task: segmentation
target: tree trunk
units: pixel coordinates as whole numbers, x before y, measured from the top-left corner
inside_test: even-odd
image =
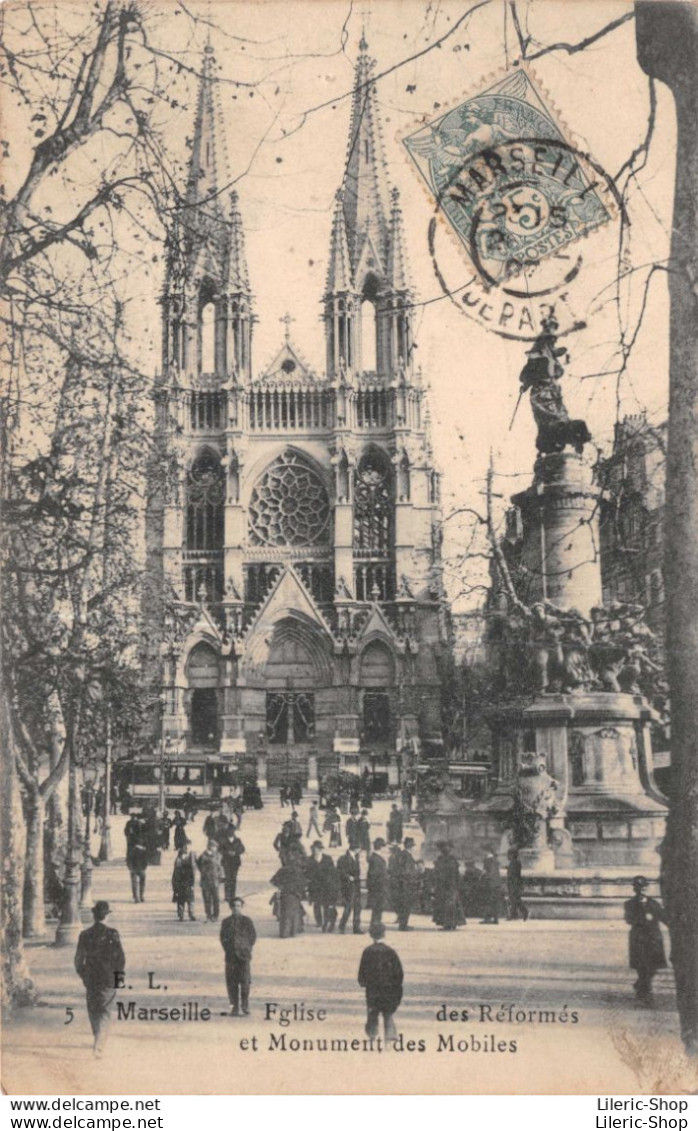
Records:
[[[23,818],[14,758],[13,739],[6,696],[0,686],[0,739],[2,743],[2,755],[0,759],[0,897],[2,909],[3,944],[0,959],[0,994],[3,1007],[8,1010],[24,1005],[33,1004],[35,993],[26,963],[22,939],[22,907],[24,874],[23,843]]]
[[[25,867],[23,897],[23,937],[28,938],[42,937],[45,933],[44,872],[44,848],[43,837],[44,815],[44,803],[39,788],[27,792],[25,807],[26,834]]]
[[[698,75],[695,68],[698,49],[698,10],[690,3],[641,2],[635,5],[638,62],[647,74],[667,84],[674,95],[677,119],[677,157],[669,285],[671,303],[670,326],[670,391],[665,524],[666,646],[672,720],[672,794],[666,835],[662,855],[662,889],[668,914],[682,1039],[688,1052],[698,1056],[698,696],[695,689],[698,672],[698,297],[696,290],[698,270]]]

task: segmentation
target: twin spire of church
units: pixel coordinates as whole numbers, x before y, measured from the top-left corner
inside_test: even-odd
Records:
[[[328,377],[334,378],[363,372],[361,330],[362,303],[369,302],[373,308],[376,376],[391,377],[398,368],[408,366],[411,349],[410,293],[398,192],[388,184],[372,58],[362,35],[356,67],[346,165],[333,216],[325,304]],[[245,250],[244,233],[237,192],[227,193],[229,177],[213,50],[209,44],[204,51],[185,197],[177,221],[176,255],[172,253],[163,300],[166,329],[163,342],[164,369],[177,369],[193,379],[202,372],[201,323],[203,310],[212,305],[215,328],[215,376],[244,380],[251,378],[252,296]]]

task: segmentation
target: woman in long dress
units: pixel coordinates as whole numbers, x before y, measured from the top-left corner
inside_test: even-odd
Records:
[[[439,853],[434,865],[434,901],[433,922],[444,930],[453,930],[466,922],[460,898],[460,878],[458,861],[452,854],[449,842],[441,841],[437,845]]]

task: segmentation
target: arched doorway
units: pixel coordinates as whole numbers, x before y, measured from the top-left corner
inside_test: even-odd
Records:
[[[187,665],[187,677],[190,690],[189,709],[189,721],[190,743],[192,747],[217,748],[220,730],[219,719],[219,661],[214,649],[206,643],[200,643],[192,650]]]
[[[303,784],[308,780],[308,759],[314,747],[317,725],[316,717],[318,693],[332,682],[328,674],[329,666],[324,644],[317,633],[294,617],[288,617],[275,624],[264,670],[266,738],[267,744],[267,779],[270,786],[299,781]]]

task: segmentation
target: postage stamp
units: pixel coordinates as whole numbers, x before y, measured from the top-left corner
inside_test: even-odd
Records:
[[[469,99],[402,140],[435,199],[460,240],[481,280],[488,286],[497,286],[553,255],[613,218],[614,186],[601,167],[567,140],[528,73],[519,70]]]

